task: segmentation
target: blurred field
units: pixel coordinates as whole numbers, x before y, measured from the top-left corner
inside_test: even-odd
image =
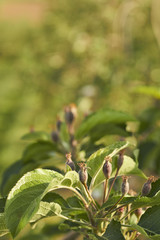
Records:
[[[105,106],[129,112],[138,117],[144,109],[155,106],[159,108],[159,97],[151,96],[142,93],[138,93],[134,90],[140,86],[152,86],[159,90],[160,86],[160,17],[159,13],[160,5],[160,0],[111,0],[58,0],[6,1],[1,0],[0,5],[0,120],[1,137],[0,142],[0,177],[6,167],[21,157],[24,144],[20,139],[22,135],[28,131],[31,125],[37,130],[45,130],[50,132],[55,124],[56,117],[68,103],[75,102],[79,108],[81,114],[91,110],[95,110]]]

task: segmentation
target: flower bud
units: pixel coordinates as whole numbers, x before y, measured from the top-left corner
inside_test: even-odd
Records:
[[[77,109],[75,104],[70,104],[70,105],[65,107],[65,120],[67,124],[71,125],[75,119],[77,114]]]
[[[134,212],[138,219],[140,218],[143,212],[142,208],[139,208],[134,211]]]
[[[112,165],[110,161],[111,161],[111,158],[110,157],[106,157],[105,160],[106,160],[103,166],[103,172],[106,179],[109,179],[112,172]]]
[[[119,156],[117,160],[117,168],[120,169],[123,163],[124,159],[124,153],[125,149],[123,149],[119,152]]]
[[[56,124],[56,127],[59,132],[61,127],[62,122],[58,117]]]
[[[58,142],[59,140],[59,133],[57,131],[53,131],[52,130],[51,137],[54,142]]]
[[[129,190],[129,185],[128,178],[130,177],[126,176],[121,177],[123,178],[122,186],[121,187],[122,195],[124,195],[128,194]]]
[[[146,184],[145,182],[142,188],[142,194],[140,195],[145,196],[146,196],[150,193],[151,189],[151,184],[154,180],[154,176],[150,176],[147,181]]]
[[[66,159],[66,165],[68,165],[74,172],[75,168],[75,165],[71,158],[71,153],[67,153],[69,154],[66,154],[67,161]]]
[[[79,180],[80,180],[82,184],[86,184],[88,179],[88,175],[87,170],[85,163],[81,163],[79,164],[80,168],[80,169],[78,173],[79,173]]]
[[[74,120],[74,116],[69,107],[67,106],[65,109],[65,120],[67,124],[72,124],[73,120]]]

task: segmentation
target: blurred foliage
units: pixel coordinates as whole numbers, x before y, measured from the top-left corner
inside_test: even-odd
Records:
[[[129,112],[136,116],[141,121],[140,127],[135,134],[139,141],[140,152],[139,161],[142,168],[150,167],[151,171],[159,173],[160,141],[159,137],[160,119],[159,113],[160,103],[159,97],[160,79],[160,56],[159,52],[160,40],[160,32],[159,28],[160,18],[159,12],[160,0],[115,0],[111,1],[101,0],[46,0],[24,1],[28,2],[44,3],[44,15],[40,21],[35,24],[30,21],[14,21],[8,17],[8,21],[0,19],[0,98],[0,128],[1,132],[0,145],[0,177],[4,169],[21,157],[22,150],[26,144],[18,139],[32,126],[37,130],[44,130],[51,133],[57,114],[63,115],[59,110],[72,101],[78,105],[80,115],[83,115],[102,106],[106,106],[112,108]],[[22,3],[15,0],[11,3]],[[0,4],[0,11],[2,6],[3,0]]]

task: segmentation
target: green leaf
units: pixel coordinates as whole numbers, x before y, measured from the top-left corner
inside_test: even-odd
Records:
[[[94,142],[107,135],[116,135],[123,136],[125,137],[130,135],[126,132],[125,127],[126,126],[121,126],[116,124],[110,123],[106,123],[108,124],[102,124],[97,127],[97,126],[91,129],[88,133],[88,134],[90,137],[92,142]]]
[[[108,202],[106,202],[102,205],[101,209],[113,206],[120,198],[122,196],[120,195],[116,196],[112,196],[106,201]],[[128,204],[133,202],[136,198],[137,197],[125,196],[120,202],[119,204]]]
[[[21,178],[14,187],[9,194],[7,200],[5,210],[7,227],[9,228],[13,236],[16,236],[19,232],[31,219],[38,210],[41,201],[47,193],[60,188],[66,188],[75,191],[75,190],[76,184],[78,184],[79,178],[78,173],[74,172],[76,171],[69,172],[64,176],[59,173],[49,170],[37,169],[28,173]],[[68,178],[71,182],[71,186],[67,187],[63,185],[63,180]]]
[[[46,194],[42,200],[42,201],[51,203],[52,202],[54,201],[54,203],[58,203],[61,207],[63,209],[69,208],[69,205],[67,201],[60,195],[54,192],[50,192]],[[77,199],[76,196],[75,198]]]
[[[5,218],[4,213],[0,213],[0,237],[5,235],[9,233],[9,229],[8,231],[6,224],[5,223]]]
[[[54,143],[47,141],[38,141],[40,142],[33,143],[29,145],[28,145],[23,153],[22,159],[24,163],[28,162],[29,161],[40,161],[45,160],[49,158],[55,157],[56,153],[55,152],[57,151],[57,147]]]
[[[145,230],[141,227],[136,224],[132,224],[131,227],[132,228],[135,230],[137,230],[137,232],[141,233],[143,236],[148,237],[149,237]]]
[[[3,175],[1,187],[1,192],[2,196],[7,196],[9,192],[16,183],[25,173],[34,169],[38,167],[39,164],[38,164],[34,162],[30,162],[26,164],[25,164],[20,160],[14,163],[6,169]]]
[[[138,230],[136,231],[140,233],[147,238],[144,239],[148,238],[146,239],[150,240],[160,240],[160,235],[158,234],[156,234],[152,232],[149,233],[147,230],[148,229],[145,229],[139,226],[139,225],[134,224],[130,226],[132,227],[131,228],[135,230]]]
[[[68,131],[66,123],[61,123],[60,132],[60,138],[62,142],[64,141],[65,142],[69,142],[70,137]]]
[[[0,198],[0,213],[4,213],[4,210],[6,201],[6,197],[2,198]]]
[[[148,197],[153,197],[156,193],[160,191],[160,178],[154,182],[152,182],[151,187],[152,185],[150,193],[149,192]]]
[[[146,237],[150,238],[148,239],[159,240],[160,238],[160,223],[159,219],[160,213],[160,206],[154,206],[154,207],[147,209],[145,213],[141,217],[139,222],[138,225],[134,224],[131,226],[139,232]]]
[[[35,226],[35,222],[36,222],[40,220],[45,217],[58,216],[60,216],[62,211],[61,206],[58,204],[54,202],[49,203],[47,202],[41,201],[39,207],[38,211],[36,213],[30,221],[30,223],[34,224]]]
[[[71,208],[81,208],[82,206],[80,200],[76,197],[68,197],[70,198],[66,198],[68,199],[66,200],[68,204]]]
[[[160,88],[152,86],[140,86],[134,90],[136,91],[136,92],[147,95],[148,96],[155,97],[153,98],[160,99]]]
[[[108,240],[114,240],[112,239],[117,240],[125,240],[125,239],[121,232],[121,224],[118,222],[114,220],[112,220],[110,224],[109,224],[105,233],[105,234],[102,236],[107,237]]]
[[[132,203],[131,210],[132,211],[138,208],[152,206],[156,205],[160,205],[160,190],[155,196],[151,197],[139,197]]]
[[[137,162],[136,162],[131,158],[128,156],[124,155],[124,159],[123,164],[119,171],[119,174],[117,175],[134,175],[139,176],[145,179],[147,179],[147,176],[142,172],[143,171],[139,169],[138,166]],[[116,161],[113,161],[112,167],[113,171],[112,169],[112,174],[111,176],[113,177],[115,175],[117,166]]]
[[[23,140],[32,141],[42,141],[40,140],[44,141],[48,141],[52,139],[51,138],[49,134],[45,132],[41,131],[36,131],[28,133],[24,135],[23,135],[21,139]]]
[[[96,236],[92,234],[88,233],[90,234],[87,234],[87,237],[84,237],[83,240],[89,240],[87,239],[94,240],[107,240],[107,238],[106,238],[102,236],[103,237]]]
[[[97,130],[100,125],[101,127],[101,124],[112,123],[124,123],[128,121],[135,121],[135,118],[126,113],[114,110],[106,109],[98,112],[94,113],[89,116],[84,120],[79,128],[76,133],[76,138],[78,138],[78,139],[84,136],[95,127],[97,126]]]
[[[118,142],[107,147],[99,150],[90,156],[87,162],[88,171],[90,175],[92,178],[90,186],[90,190],[92,191],[96,186],[105,180],[105,178],[102,169],[103,165],[105,161],[104,158],[109,155],[110,156],[112,157],[116,155],[120,150],[125,148],[128,147],[129,143],[122,141],[124,142]],[[144,174],[138,167],[137,163],[134,160],[127,156],[124,156],[124,162],[121,168],[120,167],[119,175],[129,175],[131,174],[140,176],[144,178],[147,178]],[[112,164],[112,177],[114,177],[116,171],[117,165],[115,164],[117,164],[115,159],[113,159]]]
[[[60,129],[59,138],[60,136],[61,143],[64,148],[68,151],[70,151],[70,145],[69,144],[70,138],[67,127],[66,123],[62,123]]]
[[[140,226],[146,229],[151,232],[154,232],[156,234],[160,234],[160,206],[154,206],[151,208],[147,209],[145,213],[144,213],[140,219],[139,223],[137,224]]]
[[[104,160],[105,157],[109,155],[113,157],[113,156],[117,154],[120,150],[125,148],[128,147],[128,143],[124,141],[120,142],[117,142],[111,145],[110,145],[105,148],[100,149],[91,155],[87,161],[87,167],[89,167],[88,170],[89,173],[92,178],[92,180],[90,186],[90,190],[91,190],[99,184],[105,179],[102,170],[102,168],[105,161]]]

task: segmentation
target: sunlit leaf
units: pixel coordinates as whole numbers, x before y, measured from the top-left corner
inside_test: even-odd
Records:
[[[104,158],[109,155],[110,156],[115,156],[120,150],[125,148],[128,147],[129,144],[126,142],[117,142],[117,143],[110,145],[107,147],[99,150],[90,156],[90,157],[87,161],[88,171],[90,175],[92,178],[90,186],[90,190],[91,190],[97,186],[99,184],[104,181],[105,178],[102,169],[103,165],[105,161]],[[143,172],[139,169],[137,164],[134,160],[127,156],[124,156],[124,161],[122,167],[120,168],[119,175],[127,175],[131,174],[140,176],[144,178],[147,178]],[[112,162],[112,169],[113,167],[112,174],[112,178],[115,174],[116,170],[117,167],[116,164],[116,160],[115,158]]]
[[[139,197],[132,203],[131,210],[136,210],[134,209],[145,207],[157,205],[160,205],[160,190],[155,196],[151,197]]]
[[[144,94],[148,96],[153,97],[157,99],[160,99],[160,88],[153,86],[140,86],[136,88],[135,91],[139,93]]]
[[[28,173],[21,178],[14,187],[9,194],[7,200],[5,210],[7,227],[9,228],[13,236],[16,236],[19,232],[32,218],[39,208],[39,205],[41,201],[48,192],[61,188],[65,188],[66,186],[63,185],[63,180],[68,178],[71,182],[71,186],[67,186],[68,189],[74,190],[73,185],[75,188],[78,183],[79,179],[78,173],[73,171],[68,173],[64,176],[54,171],[48,170],[37,169]]]

